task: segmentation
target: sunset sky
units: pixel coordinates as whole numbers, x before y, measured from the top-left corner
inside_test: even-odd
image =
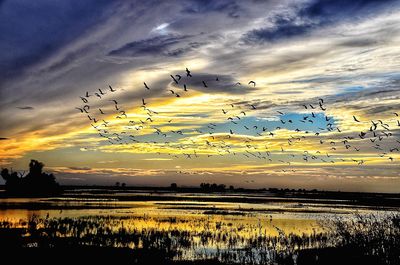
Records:
[[[162,186],[175,182],[179,185],[196,186],[203,182],[223,183],[237,187],[263,188],[278,187],[355,191],[400,192],[400,28],[400,2],[376,0],[236,1],[46,1],[0,0],[0,166],[26,171],[30,158],[46,163],[46,171],[53,172],[61,184],[98,185],[125,182],[129,185]],[[177,85],[169,75],[181,75]],[[85,106],[88,113],[78,110]],[[186,74],[187,67],[193,77]]]

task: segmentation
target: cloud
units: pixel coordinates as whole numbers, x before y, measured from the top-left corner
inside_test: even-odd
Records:
[[[237,2],[236,4],[236,1],[225,0],[221,1],[205,0],[207,1],[189,1],[181,11],[182,13],[189,14],[203,14],[212,12],[225,13],[230,17],[234,18],[238,18],[240,15],[241,8]]]
[[[87,171],[92,169],[89,167],[68,167],[68,169],[82,171]]]
[[[5,1],[2,5],[0,11],[0,32],[2,32],[2,41],[0,45],[0,49],[14,52],[0,53],[0,70],[5,78],[17,75],[23,71],[29,66],[39,62],[58,51],[61,47],[75,39],[102,20],[105,12],[114,4],[107,1],[92,1],[69,3],[56,2],[49,0],[43,1],[38,5],[33,3],[17,1]]]
[[[399,176],[392,167],[398,164],[398,153],[393,152],[393,163],[386,157],[380,158],[369,141],[354,140],[354,146],[361,147],[360,151],[331,150],[330,141],[340,142],[344,136],[358,137],[359,132],[369,129],[369,120],[388,120],[394,136],[379,142],[386,152],[398,135],[396,119],[392,113],[399,110],[398,81],[398,63],[399,9],[394,1],[363,1],[274,0],[270,1],[172,1],[164,2],[150,1],[99,3],[75,4],[44,1],[42,5],[9,1],[1,5],[0,16],[0,35],[4,37],[0,45],[0,69],[5,69],[0,88],[0,135],[10,138],[2,142],[1,162],[11,162],[12,168],[34,155],[46,163],[65,166],[64,175],[71,181],[79,176],[91,183],[113,181],[120,176],[135,183],[179,182],[183,177],[170,169],[178,165],[192,177],[190,184],[209,176],[225,180],[234,175],[237,184],[243,184],[242,176],[259,176],[259,183],[302,185],[303,180],[311,186],[320,181],[333,188],[336,180],[357,188],[356,180],[375,185],[380,178],[382,187],[391,185],[379,174],[387,173],[388,178]],[[111,131],[120,133],[133,134],[141,143],[111,145],[90,126],[87,116],[73,109],[82,105],[80,98],[88,90],[91,94],[99,88],[107,88],[108,83],[117,89],[117,93],[109,93],[101,99],[89,98],[92,114],[100,107],[108,113],[103,118],[113,123]],[[318,97],[323,97],[327,108],[326,114],[344,133],[325,132],[316,137],[314,125],[302,126],[311,133],[295,132],[296,124],[280,124],[279,118],[298,120],[308,113],[301,104],[318,104]],[[326,165],[319,160],[310,162],[300,177],[281,170],[287,166],[277,160],[287,160],[290,153],[295,154],[292,165],[298,167],[302,162],[302,151],[329,153],[338,170],[319,170]],[[148,108],[159,113],[143,132],[127,127],[123,120],[116,120],[111,99],[116,99],[132,120],[138,122],[147,118],[146,111],[140,108],[141,98],[145,98]],[[244,141],[251,141],[251,154],[265,153],[267,144],[274,158],[272,162],[252,156],[242,156],[246,149]],[[370,168],[350,166],[355,163],[341,160],[351,158],[379,167],[380,172],[370,173]],[[247,116],[237,125],[227,120],[228,115],[239,114],[242,109]],[[229,150],[239,152],[235,155],[219,155],[218,150],[224,143],[231,146]],[[130,167],[132,161],[140,161],[140,168],[129,170],[113,170],[105,167]],[[181,152],[199,150],[199,158],[186,159]],[[273,137],[262,134],[260,126],[267,126],[276,133]],[[182,79],[177,86],[170,78],[169,74],[181,74]],[[35,106],[35,111],[16,111],[17,106],[24,107]],[[292,146],[288,147],[288,139],[292,137],[306,136],[300,141],[292,140]],[[209,123],[218,124],[213,135],[209,134]],[[364,123],[355,125],[351,115],[357,115]],[[167,137],[156,135],[154,127],[168,133]],[[185,76],[186,66],[192,71],[192,79]],[[170,130],[182,130],[185,135],[174,135]],[[181,94],[179,99],[170,93],[169,88]],[[246,84],[253,79],[258,83],[255,88]],[[158,156],[169,163],[154,163]],[[323,120],[322,111],[316,111],[318,120]],[[207,147],[205,139],[214,144],[215,148]],[[152,89],[144,90],[143,81]],[[187,84],[188,92],[183,92],[183,84]],[[280,118],[278,110],[288,114]],[[269,166],[281,172],[269,172]],[[242,126],[252,127],[258,125],[257,131]],[[168,144],[154,143],[167,140]],[[252,111],[250,103],[258,108]],[[286,154],[280,154],[282,145]],[[229,136],[229,128],[235,133]],[[94,170],[100,165],[106,168]],[[208,160],[206,154],[214,155]],[[229,111],[226,116],[221,110]]]
[[[377,0],[358,0],[354,1],[338,0],[313,0],[304,4],[302,3],[290,7],[283,13],[278,14],[268,19],[269,26],[251,30],[243,36],[243,40],[248,43],[273,42],[283,39],[307,35],[316,29],[337,23],[352,20],[357,20],[364,19],[372,13],[375,15],[383,9],[389,8],[389,4],[395,2],[392,0],[381,1]],[[371,43],[361,42],[353,42],[349,41],[343,45],[365,45]]]
[[[17,107],[18,109],[25,110],[32,110],[35,108],[30,106],[29,106],[26,106],[22,107]]]
[[[167,158],[145,158],[147,159],[143,159],[141,160],[148,161],[169,161],[173,159]]]
[[[191,37],[188,35],[161,35],[150,38],[132,42],[128,43],[121,47],[110,52],[109,53],[110,56],[137,57],[149,55],[156,56],[179,56],[196,48],[202,45],[201,43],[188,41]]]

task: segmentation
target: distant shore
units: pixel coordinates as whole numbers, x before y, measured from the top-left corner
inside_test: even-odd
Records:
[[[178,200],[193,201],[222,202],[255,203],[262,203],[275,202],[283,200],[287,202],[300,203],[306,203],[317,199],[319,203],[329,205],[334,204],[353,205],[371,207],[400,207],[400,193],[378,193],[356,192],[323,191],[315,190],[275,189],[277,188],[263,189],[245,189],[241,188],[233,189],[228,189],[221,191],[208,191],[200,188],[192,187],[171,188],[169,187],[133,187],[129,186],[125,187],[105,186],[62,186],[63,193],[58,196],[43,196],[49,198],[58,197],[69,198],[69,197],[105,199],[104,200],[110,199],[120,201],[180,201]],[[24,196],[10,196],[0,185],[0,198],[24,198]],[[221,196],[206,197],[200,195],[205,194],[203,193],[219,195]],[[25,198],[29,198],[33,196],[25,196]],[[175,195],[180,193],[180,197]]]

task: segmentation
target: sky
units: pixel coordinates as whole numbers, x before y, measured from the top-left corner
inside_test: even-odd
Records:
[[[73,1],[41,0],[37,1],[3,0],[0,5],[0,166],[23,172],[32,158],[46,163],[45,171],[54,173],[60,183],[82,185],[112,185],[118,181],[129,185],[164,186],[174,182],[181,186],[197,186],[204,181],[249,188],[298,188],[347,191],[400,192],[400,2],[385,0],[215,1]]]

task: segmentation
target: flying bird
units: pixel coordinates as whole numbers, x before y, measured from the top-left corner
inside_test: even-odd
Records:
[[[192,77],[190,70],[187,68],[186,69],[186,73],[187,77]]]
[[[175,78],[174,76],[170,75],[170,76],[177,85],[178,83],[178,82]]]
[[[257,84],[253,81],[251,81],[247,84],[251,85],[249,84],[253,84],[254,88],[256,85]]]
[[[117,91],[110,86],[112,85],[109,85],[109,88],[111,92],[115,92]]]
[[[146,89],[149,90],[150,89],[146,83],[145,82],[143,83]]]
[[[353,116],[354,121],[359,122],[360,122],[354,115]]]

